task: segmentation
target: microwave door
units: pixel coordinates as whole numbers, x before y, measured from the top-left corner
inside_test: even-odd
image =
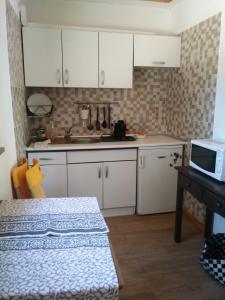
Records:
[[[216,158],[217,152],[200,146],[193,144],[192,143],[191,156],[191,161],[197,166],[203,170],[204,170],[211,173],[215,173],[216,167]]]

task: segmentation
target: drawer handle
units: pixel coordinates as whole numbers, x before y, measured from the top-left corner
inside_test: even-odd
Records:
[[[39,158],[39,160],[48,161],[52,161],[56,159],[51,158]]]
[[[164,61],[153,61],[153,64],[156,65],[165,65],[167,63]]]
[[[216,208],[220,208],[218,209],[222,208],[222,204],[219,202],[217,202],[216,206],[218,207]]]
[[[165,159],[167,157],[165,156],[158,156],[158,159]]]

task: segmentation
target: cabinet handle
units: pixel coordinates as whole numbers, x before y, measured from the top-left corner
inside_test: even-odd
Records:
[[[39,160],[48,161],[52,161],[56,159],[51,158],[39,158]]]
[[[139,168],[144,168],[144,155],[142,154],[140,154],[139,164]]]
[[[102,80],[101,81],[101,85],[104,85],[105,83],[105,72],[103,69],[101,72],[101,76]]]
[[[155,61],[153,62],[152,63],[152,64],[157,65],[165,65],[167,63],[164,61]]]
[[[60,69],[57,69],[57,84],[61,84],[61,74]]]
[[[98,167],[98,177],[100,180],[101,176],[101,167]]]
[[[142,168],[142,153],[139,158],[139,168]]]
[[[109,170],[108,166],[106,166],[105,171],[105,177],[108,178],[109,176]]]
[[[167,157],[165,156],[158,156],[158,159],[165,159]]]
[[[69,73],[68,69],[65,69],[65,84],[69,84]]]

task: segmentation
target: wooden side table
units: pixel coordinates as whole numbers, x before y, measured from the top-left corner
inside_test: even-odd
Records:
[[[190,167],[177,167],[178,173],[177,194],[176,209],[175,232],[175,242],[181,242],[182,219],[183,199],[184,190],[189,192],[200,202],[206,205],[206,209],[205,230],[204,235],[206,239],[212,234],[213,228],[213,222],[214,212],[225,218],[225,182],[220,182]]]

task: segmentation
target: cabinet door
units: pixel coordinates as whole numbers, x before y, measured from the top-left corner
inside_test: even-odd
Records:
[[[110,208],[133,207],[136,205],[136,161],[120,161],[118,162],[105,162],[103,165],[104,174],[103,185],[104,209]]]
[[[98,32],[81,31],[66,29],[62,31],[63,58],[63,63],[64,75],[63,73],[65,87],[89,87],[98,88]]]
[[[49,197],[67,197],[67,169],[66,165],[42,165],[41,168],[43,172],[44,176],[43,187],[48,198]]]
[[[53,87],[62,87],[62,63],[61,40],[61,30],[59,29],[40,28],[24,27],[23,30],[23,40],[24,60],[25,78],[25,82],[26,86]]]
[[[146,35],[140,35],[134,34],[134,66],[158,67],[180,67],[180,53],[181,41],[180,37],[168,36]]]
[[[104,88],[132,88],[133,74],[133,34],[128,34],[122,33],[100,32],[99,35],[99,87]]]
[[[140,214],[150,214],[166,212],[175,211],[176,201],[177,171],[174,168],[174,166],[180,166],[183,161],[180,157],[175,164],[174,160],[177,152],[181,157],[182,153],[182,147],[176,148],[165,148],[142,150],[139,151],[139,159],[138,182],[138,195],[137,212]]]
[[[97,197],[100,208],[102,208],[102,163],[86,163],[82,164],[68,164],[68,197]]]

